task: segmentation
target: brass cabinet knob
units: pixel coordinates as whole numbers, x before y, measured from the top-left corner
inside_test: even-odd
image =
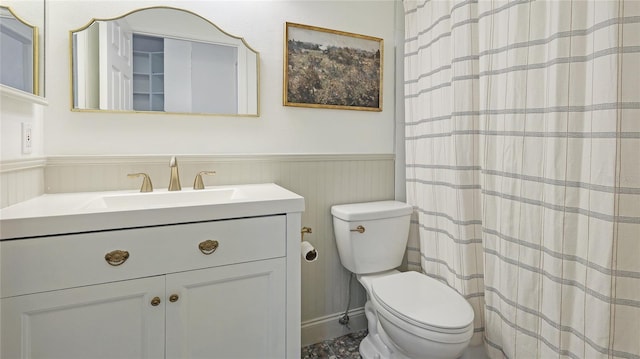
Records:
[[[157,297],[154,297],[151,301],[151,305],[153,306],[157,306],[161,303],[161,299],[160,298],[156,296]]]
[[[169,297],[169,301],[173,303],[178,301],[179,299],[179,295],[177,294],[173,294]]]
[[[128,251],[120,250],[115,250],[111,252],[110,252],[105,255],[105,259],[107,263],[113,266],[118,266],[124,263],[129,257],[129,253]]]
[[[199,249],[203,254],[208,255],[209,255],[216,251],[220,243],[216,240],[207,240],[200,243],[199,244]]]

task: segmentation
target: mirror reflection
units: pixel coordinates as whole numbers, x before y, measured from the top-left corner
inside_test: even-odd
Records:
[[[183,113],[258,116],[258,54],[246,44],[242,38],[231,36],[200,16],[188,11],[169,7],[154,7],[137,10],[116,19],[94,19],[86,26],[71,33],[72,59],[72,106],[74,110],[138,111],[166,113]]]
[[[4,6],[0,6],[0,83],[7,86],[23,91],[38,95],[38,85],[37,42],[38,36],[37,31],[37,27],[29,24],[18,16],[11,8]]]

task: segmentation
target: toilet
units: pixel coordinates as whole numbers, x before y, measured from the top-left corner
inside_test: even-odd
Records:
[[[366,359],[417,359],[421,358],[438,359],[451,359],[460,357],[467,347],[473,334],[473,310],[468,302],[456,291],[440,281],[414,271],[400,272],[396,268],[401,264],[408,238],[412,208],[409,204],[396,201],[378,201],[362,203],[335,205],[331,209],[337,246],[342,265],[357,276],[367,293],[365,312],[368,323],[368,334],[362,341],[359,348],[361,356]]]

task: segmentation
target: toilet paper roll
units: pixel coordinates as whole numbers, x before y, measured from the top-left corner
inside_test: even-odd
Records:
[[[302,258],[307,262],[311,262],[316,261],[318,257],[318,253],[314,247],[308,242],[304,240],[301,244],[301,250]]]

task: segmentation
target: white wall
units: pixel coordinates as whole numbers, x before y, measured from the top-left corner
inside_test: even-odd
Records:
[[[41,158],[44,153],[42,133],[43,122],[42,118],[43,114],[43,110],[42,106],[20,100],[3,94],[0,100],[0,107],[2,111],[0,115],[0,161],[13,160],[24,158]],[[22,123],[30,124],[32,127],[33,138],[31,154],[22,154]]]
[[[47,156],[76,155],[169,154],[332,153],[394,153],[394,1],[216,1],[136,1],[52,0],[47,3],[47,72],[46,91],[49,105],[45,110],[45,152]],[[154,5],[164,5],[178,7],[196,12],[232,34],[244,37],[249,44],[261,54],[260,96],[260,118],[246,118],[205,116],[96,113],[70,111],[69,31],[83,26],[93,17],[104,18],[117,16],[134,9]],[[284,26],[286,21],[300,23],[383,38],[385,42],[384,62],[383,111],[379,112],[282,107]]]

